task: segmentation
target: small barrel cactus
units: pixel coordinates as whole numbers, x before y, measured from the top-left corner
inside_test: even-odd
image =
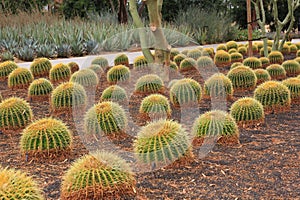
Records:
[[[33,116],[31,108],[29,104],[24,100],[20,98],[16,97],[12,97],[4,100],[0,103],[0,130],[14,129],[13,130],[24,128],[31,120],[32,120]]]
[[[73,109],[77,111],[83,111],[85,108],[87,102],[87,98],[86,93],[84,89],[80,84],[71,82],[65,82],[56,87],[53,91],[51,95],[51,101],[50,99],[51,104],[51,108],[54,113],[72,113]]]
[[[273,45],[273,40],[268,40],[267,42],[267,46],[272,47]]]
[[[238,44],[234,41],[228,41],[226,44],[227,50],[229,51],[231,49],[237,49],[238,48]]]
[[[255,88],[257,83],[257,79],[255,74],[253,70],[248,67],[244,66],[239,66],[237,67],[232,69],[228,72],[227,77],[231,80],[234,90],[237,91],[251,90]]]
[[[185,55],[186,57],[189,51],[189,49],[185,49],[181,51],[181,54]]]
[[[116,55],[116,57],[114,59],[114,64],[115,66],[120,65],[124,65],[128,67],[129,67],[129,59],[127,55],[123,53]]]
[[[45,199],[43,196],[42,191],[39,187],[38,189],[38,185],[29,175],[28,177],[26,173],[24,173],[19,170],[4,168],[3,169],[0,165],[0,199],[5,200],[26,200],[43,200]]]
[[[101,66],[96,64],[93,64],[89,66],[88,69],[93,70],[96,74],[98,78],[99,82],[101,78],[104,73],[104,71]]]
[[[298,50],[296,54],[296,57],[300,57],[300,50]]]
[[[253,54],[258,54],[259,53],[259,49],[257,45],[253,44],[252,46],[252,50]],[[247,47],[248,47],[248,46],[247,45]]]
[[[109,69],[109,71],[107,73],[107,81],[112,84],[116,84],[118,82],[123,82],[129,80],[130,76],[130,72],[129,68],[124,65],[117,65]]]
[[[132,171],[129,164],[124,160],[120,157],[112,153],[106,152],[96,152],[84,156],[76,160],[68,170],[62,179],[61,191],[60,200],[78,200],[105,199],[117,199],[121,198],[128,199],[134,199],[136,195],[135,188],[136,182]]]
[[[51,155],[54,153],[65,151],[70,149],[72,144],[72,137],[71,133],[63,122],[59,120],[52,118],[43,118],[34,122],[29,125],[23,130],[21,139],[20,144],[20,148],[23,153],[28,153],[32,155]]]
[[[179,68],[181,71],[187,71],[193,69],[195,69],[197,65],[196,61],[192,58],[185,58],[185,59],[181,61]]]
[[[52,65],[48,58],[36,58],[32,63],[30,66],[30,70],[35,78],[46,77],[50,76],[49,75],[50,70],[52,67]]]
[[[298,49],[296,45],[294,44],[293,44],[289,46],[290,48],[290,53],[295,55],[296,54]]]
[[[268,57],[271,65],[272,64],[282,64],[284,60],[284,57],[282,53],[278,51],[271,51],[268,55]]]
[[[243,55],[242,54],[238,52],[233,52],[235,53],[230,54],[231,60],[232,63],[239,62],[243,62]]]
[[[227,46],[224,44],[220,44],[216,47],[216,51],[222,50],[227,51]]]
[[[257,78],[257,85],[258,85],[264,82],[271,80],[271,77],[267,70],[263,69],[257,69],[255,70],[254,71],[254,72]]]
[[[70,75],[71,77],[71,72],[70,68],[66,65],[62,63],[61,63],[54,65],[51,69],[49,73],[49,77],[51,82],[54,83],[59,83],[67,81],[69,81]]]
[[[181,54],[179,54],[174,57],[174,62],[178,65],[176,66],[180,66],[181,61],[183,61],[187,56],[183,54],[179,53]]]
[[[104,70],[106,70],[109,66],[108,60],[104,57],[100,56],[99,56],[95,58],[94,58],[91,63],[91,65],[98,65]]]
[[[111,101],[119,103],[123,102],[128,100],[128,98],[125,90],[121,87],[117,85],[112,85],[108,87],[102,92],[102,94],[100,100],[103,101]]]
[[[169,66],[171,70],[176,71],[179,69],[176,63],[172,61],[170,62],[170,66]]]
[[[231,63],[231,58],[229,53],[223,50],[218,50],[220,51],[217,51],[214,58],[214,63],[215,61],[216,66],[221,67],[229,66]]]
[[[174,48],[172,48],[170,52],[170,60],[172,60],[173,61],[175,56],[181,53],[180,52],[178,49]]]
[[[239,62],[235,62],[231,65],[230,70],[235,68],[239,66],[243,66],[243,63]]]
[[[79,84],[83,86],[86,89],[95,89],[99,82],[97,75],[93,70],[89,69],[82,69],[71,75],[70,82],[74,82]]]
[[[80,67],[79,66],[76,62],[70,62],[66,64],[68,65],[67,66],[70,68],[71,74],[76,73],[74,72],[79,71]]]
[[[270,65],[270,60],[266,57],[261,57],[259,58],[262,64],[262,68],[265,68]]]
[[[110,101],[105,101],[95,105],[89,109],[84,118],[84,125],[86,134],[103,134],[101,133],[108,134],[120,134],[126,129],[127,125],[127,120],[124,109],[118,104]]]
[[[243,65],[250,67],[251,69],[255,69],[262,68],[262,64],[261,60],[255,57],[249,57],[247,58],[243,61]]]
[[[268,81],[258,86],[254,92],[254,98],[260,102],[263,106],[266,113],[269,113],[273,111],[276,113],[283,112],[290,109],[291,100],[290,96],[290,92],[288,88],[289,87],[287,87],[281,83],[276,81]]]
[[[286,73],[286,75],[291,77],[295,77],[300,74],[300,65],[297,61],[293,60],[286,60],[288,61],[284,61],[282,64],[282,67],[285,69]]]
[[[228,51],[229,54],[238,53],[237,50],[238,49],[233,48],[229,50]]]
[[[18,68],[18,66],[15,62],[11,61],[6,61],[0,64],[0,81],[3,81],[7,80],[9,74],[14,70]]]
[[[257,49],[262,49],[263,47],[263,42],[255,42],[254,45],[255,45],[259,48]]]
[[[162,80],[158,75],[153,74],[149,74],[143,76],[138,79],[135,85],[135,90],[136,92],[145,93],[154,93],[162,91],[164,88],[164,84]]]
[[[266,69],[270,75],[272,80],[282,80],[286,78],[286,73],[285,69],[280,65],[278,64],[273,64],[269,66]]]
[[[200,72],[201,73],[205,72],[206,70],[206,72],[210,70],[214,67],[214,60],[213,62],[212,58],[206,56],[202,56],[198,58],[196,62],[197,63],[197,67]]]
[[[289,78],[285,80],[282,83],[286,86],[287,86],[290,91],[291,101],[291,102],[296,104],[300,104],[300,79],[298,78]]]
[[[134,142],[134,151],[137,158],[139,162],[145,164],[154,166],[159,167],[163,165],[170,164],[175,161],[189,154],[189,152],[191,149],[191,139],[187,132],[182,127],[179,123],[169,120],[161,120],[156,121],[152,122],[142,128],[138,133],[137,138]]]
[[[260,56],[264,56],[264,48],[260,48],[259,52],[260,54]],[[272,50],[272,48],[271,47],[267,47],[267,49],[268,55]]]
[[[28,91],[28,98],[31,100],[49,100],[50,95],[53,90],[53,86],[51,82],[48,80],[44,78],[40,78],[35,80],[30,84]]]
[[[198,49],[193,49],[189,51],[188,50],[187,57],[192,58],[195,60],[197,60],[202,54],[202,52]]]
[[[281,52],[283,55],[287,55],[290,54],[290,49],[289,45],[285,43],[282,48]]]
[[[230,79],[223,74],[221,73],[217,73],[212,76],[207,80],[205,81],[204,85],[204,89],[203,93],[204,93],[203,97],[206,98],[216,98],[231,99],[233,95],[233,87]]]
[[[148,63],[145,57],[142,55],[143,56],[139,56],[134,59],[133,65],[134,69],[139,70],[145,69],[148,68]]]
[[[235,120],[238,125],[243,127],[247,126],[251,126],[260,124],[264,122],[265,115],[264,114],[264,110],[262,105],[260,102],[253,98],[248,97],[244,97],[244,98],[239,99],[231,105],[230,112],[231,115]]]
[[[34,79],[33,75],[32,74],[28,69],[24,68],[17,68],[10,73],[8,77],[8,87],[12,89],[22,89],[27,88]]]
[[[198,103],[201,101],[202,95],[202,90],[200,84],[194,80],[189,78],[185,78],[175,82],[172,86],[170,90],[170,99],[171,103],[175,106],[183,106],[188,105],[194,103]]]
[[[244,46],[240,46],[242,47],[239,47],[237,51],[244,56],[247,54],[247,48]]]
[[[209,57],[214,58],[214,53],[215,55],[214,48],[204,48],[202,52],[202,56],[211,56]]]

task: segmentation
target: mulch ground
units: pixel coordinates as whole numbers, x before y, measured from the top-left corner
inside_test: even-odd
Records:
[[[187,162],[169,167],[164,167],[154,171],[137,173],[137,199],[296,199],[300,197],[300,173],[299,169],[300,163],[300,106],[293,105],[291,111],[284,113],[267,115],[265,123],[258,127],[247,129],[240,128],[240,144],[231,146],[215,145],[207,155],[202,158],[200,149],[193,150],[194,156]],[[34,177],[42,188],[48,200],[59,200],[61,178],[74,160],[89,152],[80,137],[82,129],[82,118],[75,123],[71,118],[64,115],[57,116],[68,124],[74,135],[74,142],[72,150],[69,154],[53,158],[35,158],[20,154],[19,143],[22,130],[0,134],[0,157],[1,165],[23,170]],[[141,101],[145,94],[132,94],[129,101],[127,111],[132,122],[136,126],[145,125],[145,119],[139,117],[138,110]],[[29,102],[32,107],[35,119],[50,116],[48,101],[42,102]],[[26,98],[27,90],[8,90],[6,84],[2,82],[0,86],[0,90],[4,98],[15,96]],[[113,143],[124,150],[130,151],[134,137],[125,137]],[[96,90],[96,99],[90,101],[90,105],[98,101],[101,93],[108,85],[103,75],[101,79],[100,87]],[[199,106],[199,114],[211,109],[210,101],[202,101]],[[235,94],[233,101],[227,102],[227,108],[241,96],[253,96],[253,91]],[[183,73],[185,77],[191,77],[203,83],[199,74],[191,71]],[[172,107],[172,118],[180,122],[180,109]],[[134,132],[133,124],[129,124],[129,131]],[[132,91],[132,86],[129,82],[125,87]],[[167,88],[162,94],[168,97],[169,92]],[[192,116],[189,121],[195,121]],[[224,73],[229,69],[223,69]]]

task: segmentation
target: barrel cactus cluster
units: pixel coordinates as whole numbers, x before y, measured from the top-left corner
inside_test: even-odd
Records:
[[[90,69],[82,69],[72,74],[72,76],[70,78],[70,82],[72,82],[77,83],[81,85],[86,89],[95,89],[99,82],[97,74],[92,70]]]
[[[293,60],[287,60],[289,61],[284,61],[282,64],[282,66],[285,70],[286,71],[286,75],[290,77],[294,77],[300,74],[300,65],[297,61]]]
[[[285,85],[288,88],[290,92],[291,102],[295,104],[299,104],[300,102],[300,79],[295,77],[293,78],[289,78],[285,80],[282,82],[284,86]]]
[[[3,81],[7,80],[9,74],[14,70],[18,68],[18,66],[15,62],[11,61],[6,61],[0,64],[0,81]]]
[[[135,91],[139,93],[151,93],[162,92],[164,88],[164,84],[162,80],[158,75],[154,74],[150,74],[140,77],[136,82],[135,87]]]
[[[254,69],[255,76],[256,74],[257,81],[257,85],[258,85],[266,81],[272,80],[271,79],[271,77],[268,71],[264,69],[256,69],[255,71]]]

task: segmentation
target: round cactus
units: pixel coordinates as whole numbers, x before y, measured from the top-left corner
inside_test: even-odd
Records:
[[[127,101],[128,99],[126,92],[123,88],[117,85],[113,85],[111,86],[110,86],[103,91],[100,99],[102,100],[100,101],[111,101],[115,102],[120,103],[124,101]]]
[[[101,66],[96,64],[93,64],[89,66],[88,69],[93,70],[96,74],[98,78],[99,82],[101,78],[104,73],[104,71]]]
[[[296,54],[296,57],[300,57],[300,50],[298,50]]]
[[[129,68],[124,65],[117,65],[109,69],[109,71],[107,73],[107,81],[112,84],[114,84],[118,82],[123,82],[129,80],[130,76],[130,72]]]
[[[287,55],[290,54],[290,49],[289,45],[285,43],[282,48],[281,52],[283,55]]]
[[[135,69],[139,70],[144,69],[148,67],[148,63],[145,57],[143,56],[139,56],[135,58],[133,64],[134,69]]]
[[[136,92],[145,93],[155,93],[163,90],[164,86],[164,84],[162,80],[158,75],[153,74],[149,74],[143,76],[138,79],[135,85],[135,90]]]
[[[9,74],[14,70],[18,68],[18,66],[15,62],[11,61],[6,61],[0,64],[0,81],[3,81],[7,80]]]
[[[166,118],[170,116],[171,114],[171,110],[170,105],[167,98],[165,96],[158,94],[153,94],[148,96],[143,99],[140,106],[139,111],[141,114],[145,114],[151,118],[152,119]]]
[[[263,42],[255,42],[254,45],[255,45],[259,48],[257,49],[262,49],[263,47]]]
[[[275,113],[282,112],[283,112],[290,109],[291,98],[290,97],[290,92],[288,88],[286,86],[279,82],[273,81],[268,81],[258,86],[254,92],[254,98],[260,102],[263,106],[264,107],[264,111],[267,113],[274,111]]]
[[[169,65],[170,69],[172,69],[173,71],[177,71],[178,69],[178,67],[176,63],[172,61],[170,63],[170,67]]]
[[[28,98],[31,100],[49,100],[50,95],[53,90],[53,86],[50,81],[44,78],[40,78],[35,80],[30,84],[28,91]]]
[[[255,57],[249,57],[247,58],[243,61],[243,65],[250,67],[251,69],[255,69],[262,68],[262,64],[261,60]]]
[[[289,78],[287,79],[282,82],[283,84],[283,85],[287,86],[288,90],[289,88],[291,98],[291,102],[294,103],[299,104],[300,102],[300,79],[298,78]]]
[[[193,69],[195,69],[195,68],[197,65],[196,61],[192,58],[185,58],[185,59],[181,61],[180,66],[181,67],[179,67],[181,71],[185,71]]]
[[[235,52],[231,54],[230,53],[231,61],[232,63],[239,62],[243,62],[243,55],[241,53]]]
[[[83,200],[94,199],[117,199],[121,198],[130,199],[134,199],[135,195],[135,189],[134,189],[136,182],[134,176],[130,167],[122,158],[112,153],[106,152],[96,152],[91,154],[83,156],[75,161],[65,174],[62,179],[61,193],[60,198],[62,200],[72,200],[79,199]]]
[[[197,60],[202,54],[202,52],[198,49],[193,49],[189,51],[188,50],[187,57],[192,58],[195,60]]]
[[[186,57],[189,51],[188,49],[185,49],[181,51],[181,54],[184,54]]]
[[[207,71],[206,72],[210,70],[214,67],[214,60],[213,62],[212,58],[205,56],[201,56],[201,58],[200,56],[196,62],[197,63],[197,67],[200,71],[201,72]]]
[[[264,48],[262,48],[259,50],[260,56],[264,56]],[[272,48],[271,47],[267,47],[267,49],[268,55],[272,50]]]
[[[261,57],[259,58],[262,64],[262,68],[265,68],[270,65],[270,60],[266,57]]]
[[[32,120],[33,116],[31,108],[29,104],[24,100],[20,98],[15,97],[11,97],[4,100],[0,103],[0,130],[1,130],[13,129],[14,130],[23,128]]]
[[[229,54],[238,53],[237,49],[233,48],[229,50],[228,51]]]
[[[235,62],[231,65],[230,70],[235,68],[239,66],[243,66],[243,63],[239,62]]]
[[[122,53],[117,55],[116,56],[114,59],[114,64],[115,66],[120,65],[124,65],[128,67],[129,67],[129,59],[127,55]]]
[[[175,56],[181,53],[180,52],[178,49],[174,48],[172,48],[170,52],[170,60],[172,60],[173,61]]]
[[[186,55],[179,53],[181,54],[179,54],[174,57],[174,62],[178,65],[176,66],[180,66],[181,61],[183,61],[186,57]]]
[[[193,125],[192,132],[193,135],[198,138],[213,137],[219,137],[218,142],[229,140],[233,140],[233,142],[238,143],[239,133],[239,131],[236,123],[232,116],[224,111],[218,110],[212,110],[201,115],[196,119]]]
[[[71,74],[76,73],[74,72],[79,71],[80,67],[79,66],[76,62],[71,62],[67,63],[67,65],[69,68],[71,72]]]
[[[289,46],[290,48],[290,53],[292,54],[296,54],[298,49],[296,45],[294,44],[293,44]]]
[[[95,89],[99,82],[97,75],[93,70],[89,69],[82,69],[76,72],[71,76],[70,81],[71,82],[77,83],[81,85],[86,89]]]
[[[165,164],[169,164],[189,154],[189,152],[191,149],[191,144],[190,137],[186,131],[182,127],[179,123],[169,120],[157,120],[159,121],[152,122],[145,126],[141,128],[134,143],[134,151],[139,162],[150,165],[155,166],[160,166]]]
[[[122,133],[125,129],[127,125],[127,120],[124,109],[119,105],[116,103],[109,101],[105,101],[95,105],[89,109],[84,118],[84,125],[86,134],[101,134],[102,132],[105,134],[118,134]]]
[[[85,108],[87,102],[87,98],[86,93],[83,87],[79,84],[71,82],[66,82],[59,85],[59,86],[54,89],[51,95],[51,101],[50,99],[52,111],[55,113],[71,113],[73,109],[75,109],[79,111],[83,111]]]
[[[267,40],[267,46],[272,47],[273,45],[273,41],[271,40]]]
[[[20,148],[23,153],[27,153],[35,155],[50,155],[50,154],[68,150],[71,148],[72,142],[72,137],[71,133],[63,122],[59,120],[52,118],[44,118],[34,122],[28,126],[23,130],[21,139],[20,144]]]
[[[296,47],[297,45],[298,50],[300,50],[300,42],[295,43]]]
[[[259,53],[259,49],[257,45],[253,44],[252,47],[253,54],[255,54]]]
[[[71,72],[70,68],[66,65],[62,63],[59,63],[52,67],[49,73],[49,77],[51,82],[54,83],[59,83],[67,81],[69,81],[70,75],[71,77]]]
[[[300,65],[297,61],[293,60],[286,60],[288,61],[284,61],[282,64],[282,67],[285,69],[286,73],[287,76],[294,77],[300,74]]]
[[[24,68],[17,68],[10,73],[8,77],[8,87],[12,89],[22,89],[27,88],[34,79],[32,74],[28,69]]]
[[[237,49],[238,48],[238,44],[234,41],[228,41],[226,44],[227,50],[229,51],[231,49]]]
[[[42,194],[42,189],[38,188],[38,184],[31,178],[33,177],[28,176],[24,173],[18,170],[5,168],[3,169],[0,165],[0,199],[5,200],[16,200],[20,199],[25,200],[25,199],[29,200],[43,200],[45,199]]]
[[[257,78],[257,85],[258,85],[264,82],[271,80],[271,76],[269,74],[267,70],[263,69],[258,69],[254,70],[254,72]]]
[[[286,72],[285,70],[281,65],[277,64],[273,64],[269,66],[266,69],[270,75],[272,80],[281,80],[286,78]]]
[[[260,124],[264,122],[264,110],[262,105],[260,102],[253,98],[247,97],[245,97],[240,99],[233,103],[230,109],[230,113],[231,115],[235,120],[238,125],[243,127],[246,126],[250,126]]]
[[[95,58],[94,58],[91,63],[91,65],[98,65],[104,70],[108,68],[109,66],[108,60],[104,57],[100,56],[99,56]]]
[[[240,46],[242,47],[239,47],[237,51],[244,56],[245,55],[247,54],[247,48],[244,46]]]
[[[253,70],[248,67],[244,66],[239,66],[237,67],[232,69],[228,72],[227,77],[231,80],[234,90],[237,91],[251,90],[255,88],[257,83],[257,79],[255,74]]]
[[[227,51],[227,46],[224,44],[219,44],[216,49],[216,51],[222,50]]]
[[[214,60],[215,64],[219,67],[229,66],[231,63],[231,58],[229,53],[223,50],[218,50],[215,55]]]
[[[214,48],[204,48],[202,54],[202,56],[211,56],[209,57],[214,58],[214,53],[215,55]]]
[[[282,53],[278,51],[271,51],[268,55],[268,57],[271,65],[272,64],[282,64],[284,60],[284,57]]]
[[[223,74],[222,73],[218,73],[211,76],[206,82],[205,80],[204,88],[204,92],[203,90],[204,95],[203,96],[207,98],[221,98],[226,99],[224,98],[231,99],[233,95],[233,87],[230,79]]]
[[[202,93],[200,84],[194,80],[189,78],[185,78],[175,82],[172,86],[170,90],[170,99],[171,103],[175,106],[184,106],[193,103],[199,103],[202,97]]]
[[[48,58],[36,58],[32,63],[30,66],[30,70],[35,78],[46,77],[50,76],[49,75],[50,70],[52,67],[52,65]]]

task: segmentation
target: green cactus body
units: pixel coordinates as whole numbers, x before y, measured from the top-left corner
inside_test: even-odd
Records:
[[[170,52],[170,60],[174,61],[174,57],[179,54],[180,54],[180,51],[178,49],[174,48],[172,48]]]
[[[187,59],[187,56],[181,53],[179,54],[174,57],[174,62],[178,65],[176,66],[180,66],[180,64],[186,57]]]
[[[218,50],[215,55],[214,60],[215,64],[219,67],[223,67],[228,66],[231,64],[231,58],[229,53],[223,50]]]
[[[99,65],[103,70],[103,71],[107,69],[109,66],[108,60],[105,58],[101,56],[97,56],[99,57],[94,58],[91,63],[91,65]]]
[[[137,138],[134,142],[134,151],[139,162],[150,165],[159,166],[172,163],[177,160],[188,154],[191,149],[191,141],[190,137],[186,131],[182,127],[179,123],[169,120],[159,120],[150,123],[142,128],[138,133]]]
[[[181,107],[187,105],[200,102],[202,97],[202,92],[200,84],[194,80],[189,78],[185,78],[175,82],[172,86],[170,90],[170,100],[173,105]]]
[[[230,54],[231,60],[232,63],[239,62],[243,62],[243,55],[242,54],[238,52],[233,52],[235,53]]]
[[[35,80],[30,84],[28,91],[28,96],[30,100],[49,100],[50,95],[53,90],[53,86],[50,81],[44,78],[40,78]]]
[[[271,51],[268,55],[268,57],[271,65],[272,64],[282,64],[284,60],[284,57],[282,53],[278,51]]]
[[[250,67],[251,69],[255,69],[262,68],[262,64],[261,60],[255,57],[249,57],[247,58],[243,61],[243,65]]]
[[[91,65],[87,68],[93,70],[96,74],[98,78],[99,82],[102,76],[103,74],[104,76],[104,71],[101,66],[96,64],[93,64]]]
[[[71,72],[70,68],[66,65],[62,63],[59,63],[52,67],[49,73],[49,78],[51,82],[57,84],[55,83],[60,83],[64,82],[69,81],[70,75],[71,77]]]
[[[293,60],[297,61],[300,65],[300,57],[298,57]]]
[[[266,57],[261,57],[259,58],[262,64],[262,68],[264,68],[264,69],[270,65],[270,60]]]
[[[229,51],[231,49],[237,49],[238,48],[238,44],[234,41],[228,41],[226,44],[227,50]]]
[[[281,80],[286,78],[286,72],[285,70],[281,65],[277,64],[273,64],[269,66],[266,69],[270,75],[272,80]]]
[[[239,126],[244,127],[256,125],[263,123],[265,118],[264,111],[262,104],[260,102],[253,98],[248,97],[244,97],[244,98],[239,99],[231,105],[230,112],[231,116],[235,119],[236,122]]]
[[[254,92],[254,98],[260,102],[263,105],[265,113],[269,113],[273,111],[276,113],[283,112],[289,110],[290,108],[291,101],[289,88],[287,87],[281,83],[276,81],[268,81],[258,86]]]
[[[290,54],[290,49],[289,45],[285,43],[282,48],[281,52],[283,55],[287,55]]]
[[[172,71],[178,71],[178,67],[176,63],[172,61],[170,62],[170,66],[169,66]]]
[[[256,42],[253,44],[257,46],[259,50],[263,48],[263,42]]]
[[[133,64],[134,69],[138,70],[147,69],[149,67],[148,64],[148,63],[145,57],[143,56],[139,56],[135,58]]]
[[[291,102],[296,104],[300,104],[300,79],[298,78],[289,78],[287,79],[282,82],[283,84],[283,85],[287,86],[290,92],[291,100]]]
[[[149,74],[143,76],[138,79],[135,85],[135,90],[136,92],[145,93],[154,93],[162,91],[164,88],[164,84],[162,80],[158,75],[153,74]]]
[[[11,97],[4,100],[0,103],[0,130],[1,130],[13,129],[14,130],[23,128],[32,120],[33,116],[31,108],[29,104],[24,100],[20,98],[15,97]]]
[[[196,61],[192,58],[185,58],[185,59],[181,61],[180,65],[179,69],[180,67],[180,71],[187,71],[193,69],[195,69],[197,65]]]
[[[198,49],[193,49],[189,51],[188,50],[187,57],[194,59],[195,60],[197,60],[202,54],[202,52]]]
[[[296,47],[297,45],[298,50],[300,50],[300,42],[295,43]]]
[[[239,62],[235,62],[231,65],[230,70],[235,68],[239,66],[243,66],[243,63]]]
[[[10,73],[8,77],[8,87],[11,89],[22,89],[27,88],[34,79],[32,74],[28,69],[24,68],[17,68]]]
[[[129,59],[127,55],[122,53],[122,54],[115,55],[117,56],[114,58],[114,66],[120,65],[124,65],[128,67],[129,67]]]
[[[59,120],[52,118],[44,118],[32,123],[23,130],[21,139],[20,143],[21,151],[24,153],[29,153],[34,155],[38,154],[43,155],[50,155],[50,154],[68,150],[71,148],[72,142],[72,137],[71,133],[63,122]]]
[[[126,92],[123,88],[117,85],[114,85],[110,86],[103,91],[101,97],[101,101],[111,101],[115,102],[120,103],[124,101],[127,101],[128,99]]]
[[[264,48],[262,48],[259,50],[260,56],[264,56]],[[272,50],[272,48],[271,47],[267,47],[267,49],[268,55]]]
[[[24,173],[18,170],[5,168],[3,169],[0,165],[0,199],[3,200],[42,200],[46,199],[43,196],[42,191],[39,187],[38,189],[38,184],[31,178],[33,177],[28,176]]]
[[[256,87],[257,81],[257,80],[256,76],[254,72],[251,68],[244,66],[239,66],[235,68],[230,70],[227,75],[227,77],[231,80],[234,90],[235,91],[239,91],[252,90]]]
[[[129,164],[124,160],[120,157],[112,153],[106,152],[96,152],[86,155],[76,160],[64,175],[62,179],[61,191],[60,200],[77,200],[100,199],[117,199],[121,198],[130,199],[134,199],[136,194],[135,190],[135,186],[136,182],[132,171]]]
[[[233,48],[229,50],[228,51],[229,54],[238,53],[237,50],[238,49]]]
[[[1,92],[0,95],[0,104],[3,100],[3,98]]]
[[[300,57],[300,51],[299,49],[296,53],[296,57]]]
[[[185,48],[182,52],[181,50],[181,54],[185,55],[186,57],[187,55],[190,50],[186,49]]]
[[[216,49],[216,51],[222,50],[227,51],[227,46],[224,44],[219,44]]]
[[[212,58],[205,56],[201,56],[201,58],[200,56],[196,62],[197,66],[197,67],[200,72],[200,73],[210,70],[214,67],[214,60],[213,62]]]
[[[286,75],[291,77],[295,77],[300,74],[300,65],[297,61],[293,60],[286,60],[288,61],[284,61],[282,64],[282,67],[285,69],[286,73]]]
[[[257,78],[257,85],[258,85],[264,82],[269,81],[271,80],[271,76],[269,74],[267,70],[263,69],[257,69],[255,70],[254,71],[254,72]]]
[[[255,54],[259,53],[259,49],[257,45],[253,44],[252,47],[253,54]]]
[[[121,82],[128,81],[130,78],[130,72],[129,68],[124,65],[118,65],[109,69],[109,71],[107,73],[107,81],[111,84],[116,84],[117,82]]]
[[[208,98],[231,99],[233,95],[233,87],[230,79],[223,74],[221,73],[217,73],[210,77],[204,84],[204,93],[203,97],[206,98]]]
[[[7,80],[9,74],[14,70],[18,68],[18,66],[15,62],[11,61],[6,61],[0,64],[0,81],[3,81]]]
[[[296,54],[298,49],[296,45],[294,44],[293,44],[289,46],[290,48],[290,53],[292,54]]]
[[[214,53],[215,55],[214,48],[204,48],[202,52],[202,56],[211,56],[209,57],[214,58]]]
[[[70,62],[66,65],[70,68],[71,74],[72,74],[80,70],[80,69],[79,65],[75,62]]]
[[[50,70],[52,67],[52,65],[48,58],[36,58],[32,63],[30,66],[30,70],[35,78],[46,77],[50,76],[49,75]]]
[[[247,48],[244,46],[242,46],[238,48],[238,52],[244,56],[247,54]]]
[[[267,46],[272,47],[273,45],[273,41],[271,40],[267,40]]]
[[[97,86],[99,82],[97,75],[93,70],[89,69],[81,69],[73,74],[70,79],[70,82],[73,82],[77,83],[81,85],[86,89],[95,89]]]

